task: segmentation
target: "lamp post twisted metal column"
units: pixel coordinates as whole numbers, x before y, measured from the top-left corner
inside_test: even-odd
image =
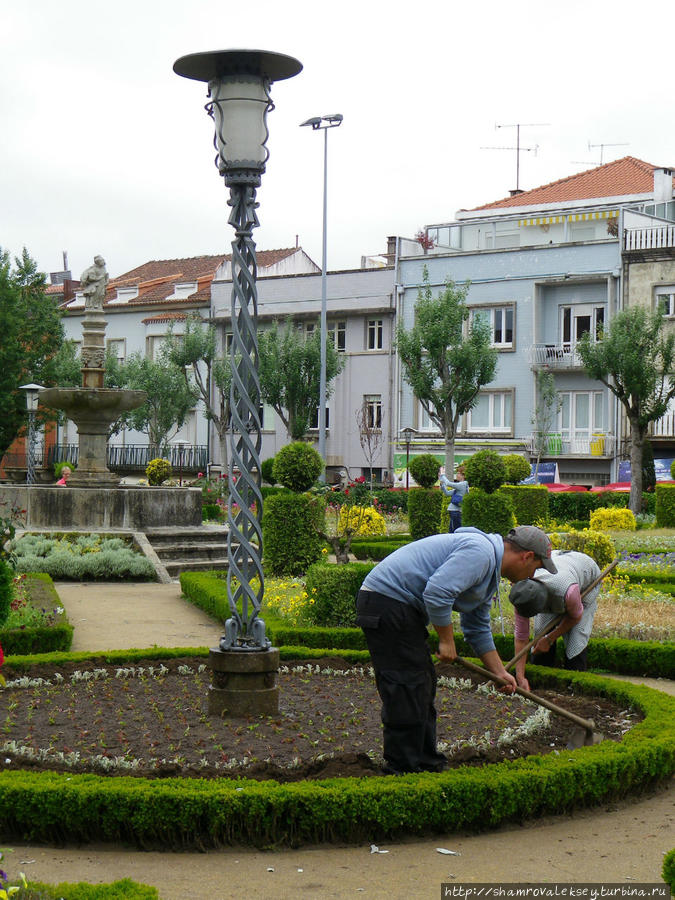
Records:
[[[257,50],[229,50],[194,54],[178,59],[173,68],[178,75],[208,83],[209,101],[206,107],[215,124],[216,165],[230,191],[230,223],[236,232],[232,247],[232,284],[231,315],[233,338],[231,350],[232,378],[231,396],[232,428],[230,439],[228,528],[228,599],[230,613],[219,649],[209,654],[215,677],[208,706],[213,713],[275,712],[278,707],[278,690],[273,684],[279,656],[266,637],[264,623],[258,616],[264,591],[262,560],[262,495],[260,487],[260,454],[262,439],[258,367],[256,255],[252,232],[258,226],[256,193],[268,158],[266,115],[273,107],[269,91],[271,83],[299,74],[303,66],[293,57]],[[259,651],[241,655],[229,651]],[[243,680],[254,688],[241,689]]]

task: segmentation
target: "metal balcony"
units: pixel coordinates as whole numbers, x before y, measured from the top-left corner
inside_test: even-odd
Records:
[[[571,436],[563,432],[549,432],[546,436],[544,456],[548,458],[573,457],[611,458],[615,455],[617,444],[616,436],[608,433],[595,433],[589,436]],[[539,441],[537,432],[529,435],[527,439],[527,448],[530,454],[536,454]]]
[[[538,368],[547,368],[551,370],[566,370],[583,368],[583,364],[576,350],[576,346],[570,343],[540,343],[531,345],[529,353],[531,366]]]

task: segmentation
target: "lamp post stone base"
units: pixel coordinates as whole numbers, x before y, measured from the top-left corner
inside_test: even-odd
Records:
[[[251,651],[221,650],[217,648],[211,648],[209,654],[209,663],[212,673],[212,683],[209,688],[208,697],[208,715],[223,717],[238,717],[279,714],[279,689],[277,683],[277,675],[279,667],[279,650],[275,648]]]

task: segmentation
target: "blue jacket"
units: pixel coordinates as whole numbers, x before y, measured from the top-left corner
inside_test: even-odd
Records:
[[[450,624],[452,611],[458,610],[463,634],[478,655],[495,649],[490,623],[491,600],[498,588],[504,549],[502,536],[495,534],[486,534],[472,527],[466,527],[449,534],[434,535],[411,543],[400,548],[380,562],[365,578],[361,589],[377,592],[416,607],[423,613],[426,622],[441,626]]]

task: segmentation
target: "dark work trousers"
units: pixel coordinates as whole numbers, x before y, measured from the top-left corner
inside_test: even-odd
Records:
[[[436,712],[434,704],[437,677],[427,642],[428,634],[422,614],[413,607],[381,594],[363,590],[358,594],[356,623],[363,629],[375,673],[377,689],[382,702],[381,715],[383,726],[383,739],[385,770],[394,773],[425,771],[442,771],[447,758],[436,750]]]
[[[450,510],[449,532],[454,533],[457,529],[461,527],[462,523],[462,515],[461,510]]]
[[[564,654],[564,668],[568,670],[583,671],[587,671],[588,667],[587,655],[589,650],[587,647],[578,654],[570,659]],[[532,653],[531,660],[532,664],[552,667],[556,667],[556,640],[549,650],[543,653]]]

